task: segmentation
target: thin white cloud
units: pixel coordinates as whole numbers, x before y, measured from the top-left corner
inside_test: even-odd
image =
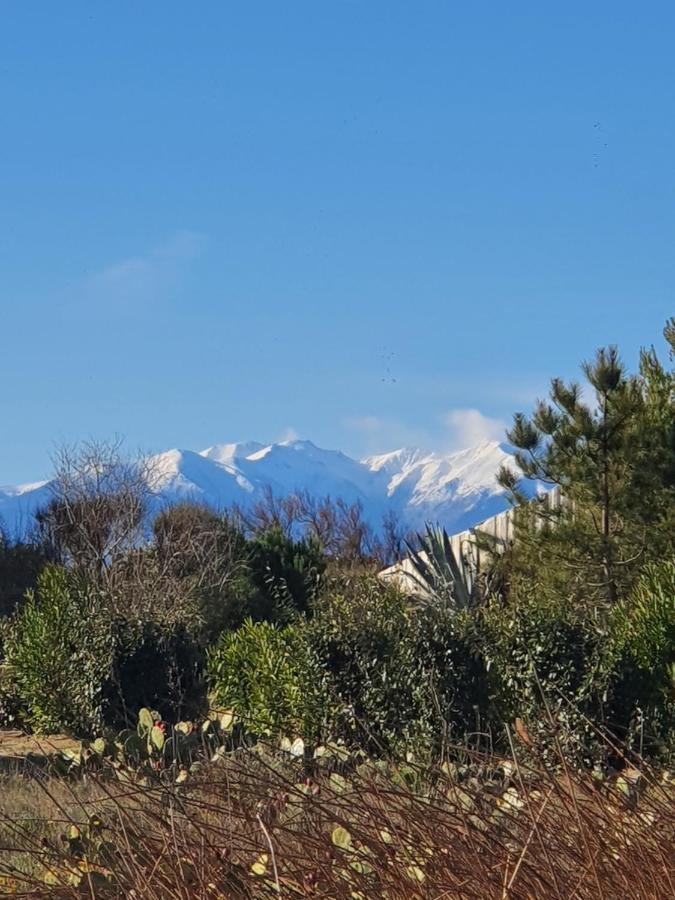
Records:
[[[486,416],[476,409],[470,408],[461,408],[448,411],[442,417],[442,422],[448,430],[445,443],[448,449],[457,450],[477,445],[486,441],[503,440],[506,424],[503,420]]]
[[[155,306],[171,296],[182,280],[187,266],[200,254],[205,238],[195,232],[181,231],[143,255],[128,258],[112,263],[88,278],[84,284],[83,299],[90,308],[113,310],[117,313]]]
[[[279,438],[279,442],[288,442],[298,440],[300,436],[298,432],[295,428],[291,426],[287,426],[282,432]]]
[[[344,428],[359,435],[366,453],[371,454],[386,452],[403,447],[412,447],[444,453],[454,452],[491,440],[504,440],[506,424],[502,419],[488,417],[475,408],[458,408],[449,411],[440,416],[435,427],[429,429],[410,425],[402,421],[370,415],[354,416],[343,420],[342,424]]]
[[[348,429],[363,432],[363,433],[377,435],[383,430],[384,426],[383,420],[375,416],[369,415],[363,416],[349,417],[343,421],[343,425]]]

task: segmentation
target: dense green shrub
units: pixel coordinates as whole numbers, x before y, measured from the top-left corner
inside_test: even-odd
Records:
[[[539,744],[555,755],[560,747],[571,759],[588,762],[607,755],[609,747],[601,735],[605,733],[643,753],[666,753],[675,746],[675,566],[669,561],[658,566],[651,565],[639,576],[632,593],[609,612],[590,605],[552,600],[547,592],[540,596],[528,581],[516,579],[507,600],[494,600],[480,615],[483,652],[490,671],[490,685],[497,724],[510,723],[520,717]]]
[[[320,543],[314,538],[296,540],[284,533],[281,527],[273,526],[251,539],[249,550],[249,564],[251,581],[259,594],[252,609],[255,618],[282,621],[289,621],[299,612],[310,613],[312,600],[317,596],[322,576],[326,566],[326,560]]]
[[[618,608],[614,617],[617,644],[633,660],[635,664],[652,675],[654,690],[669,695],[675,687],[673,680],[675,663],[675,562],[668,560],[658,565],[650,565],[641,574],[628,601],[622,603]]]
[[[481,615],[483,653],[489,670],[491,694],[498,723],[512,723],[517,718],[522,719],[535,737],[555,755],[557,741],[571,756],[589,759],[598,751],[599,739],[591,724],[606,725],[604,702],[610,678],[605,659],[608,631],[580,614],[573,604],[555,603],[540,597],[527,584],[513,587],[509,602],[492,601]]]
[[[451,736],[460,739],[475,726],[474,708],[481,690],[480,664],[474,658],[464,638],[462,620],[443,611],[416,609],[403,594],[373,577],[362,576],[339,581],[318,600],[308,634],[327,673],[330,690],[337,713],[339,735],[374,752],[425,752]]]
[[[362,744],[369,744],[375,749],[417,739],[428,724],[421,721],[420,709],[425,709],[425,685],[420,679],[410,635],[409,609],[406,599],[394,589],[384,587],[375,579],[363,577],[336,584],[319,598],[309,630],[311,642],[329,675],[331,689],[339,714],[338,728],[341,735]]]
[[[65,730],[77,733],[90,733],[100,729],[104,722],[104,685],[109,672],[114,643],[113,625],[97,614],[96,600],[89,596],[81,580],[56,567],[47,567],[39,578],[37,591],[29,594],[25,604],[6,630],[4,649],[8,674],[27,710],[27,724],[40,731],[49,732]]]
[[[272,623],[247,620],[238,630],[224,634],[209,654],[208,674],[213,700],[224,707],[233,708],[244,725],[253,732],[266,735],[299,734],[310,739],[318,738],[324,728],[329,712],[323,677],[318,661],[306,639],[303,625],[299,623],[281,627]]]
[[[492,749],[491,722],[492,710],[488,686],[488,675],[484,659],[480,653],[476,630],[475,614],[454,614],[449,610],[427,609],[418,613],[413,641],[417,658],[423,662],[425,676],[429,685],[432,724],[430,746],[434,753],[443,754],[448,743],[470,744],[482,749]]]
[[[467,643],[464,619],[442,611],[415,609],[401,593],[366,575],[351,579],[340,579],[315,601],[314,616],[285,627],[266,622],[247,622],[234,633],[226,633],[210,654],[208,668],[213,701],[221,705],[234,707],[245,726],[256,732],[268,734],[298,733],[307,738],[337,738],[376,752],[390,753],[439,751],[444,740],[461,740],[476,729],[478,711],[487,704],[484,668]]]
[[[613,640],[610,654],[615,673],[611,715],[621,733],[641,751],[654,751],[662,753],[675,752],[675,564],[669,560],[657,565],[649,565],[638,579],[631,596],[616,608],[612,621]]]
[[[29,595],[25,605],[5,627],[5,691],[25,707],[25,724],[41,732],[63,731],[86,735],[98,732],[106,725],[120,726],[135,716],[139,706],[149,705],[174,718],[197,710],[204,705],[205,694],[201,678],[202,664],[199,651],[188,631],[178,623],[133,622],[113,615],[104,597],[86,586],[81,577],[58,567],[48,567],[39,578],[37,593]]]

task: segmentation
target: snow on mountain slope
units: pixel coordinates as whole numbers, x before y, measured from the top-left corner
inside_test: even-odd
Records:
[[[268,488],[281,497],[298,490],[306,491],[311,495],[362,503],[366,516],[376,528],[387,510],[395,512],[406,526],[420,529],[426,521],[438,521],[451,532],[463,530],[504,509],[506,505],[504,495],[494,479],[498,468],[510,458],[509,450],[497,442],[487,442],[454,454],[439,454],[413,449],[403,449],[357,461],[338,451],[325,450],[306,440],[293,440],[269,445],[253,442],[218,444],[199,452],[175,449],[151,457],[151,484],[157,503],[173,503],[187,499],[208,504],[221,511],[235,503],[245,508],[260,500]],[[11,534],[25,531],[34,512],[49,500],[49,483],[43,483],[0,489],[0,521]]]
[[[239,501],[241,494],[252,494],[255,488],[240,472],[234,459],[229,462],[218,462],[196,452],[185,450],[172,450],[150,458],[149,464],[151,488],[157,497],[166,502],[175,502],[183,500],[192,500],[205,503],[219,509],[223,509]]]
[[[50,496],[49,482],[38,482],[14,487],[0,487],[0,529],[12,536],[22,535],[30,531],[34,523],[34,515],[37,510],[43,507],[49,502]]]
[[[433,458],[433,455],[418,449],[410,448],[403,448],[398,450],[364,459],[363,462],[371,471],[378,472],[384,472],[391,476],[411,468],[422,460]]]
[[[201,456],[223,464],[232,464],[234,460],[243,459],[263,449],[266,445],[253,441],[248,442],[230,443],[215,445],[200,452]]]
[[[287,494],[299,489],[306,490],[311,494],[317,496],[329,495],[335,499],[339,497],[345,500],[353,501],[358,499],[375,501],[374,484],[377,479],[363,464],[338,451],[321,449],[310,441],[295,440],[270,445],[240,462],[241,470],[251,477],[256,476],[274,484],[279,494]]]
[[[488,441],[471,448],[447,455],[424,453],[418,450],[403,450],[367,459],[363,462],[375,471],[385,472],[388,477],[387,493],[396,512],[413,527],[420,527],[428,520],[438,521],[450,531],[460,531],[503,510],[506,504],[503,492],[496,482],[496,474],[501,465],[507,462],[511,457],[505,446],[496,441]]]

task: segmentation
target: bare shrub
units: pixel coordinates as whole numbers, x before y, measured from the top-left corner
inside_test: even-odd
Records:
[[[606,782],[525,765],[516,758],[503,760],[469,754],[458,748],[460,762],[425,771],[409,763],[397,767],[350,760],[310,761],[292,758],[288,753],[235,751],[195,775],[184,775],[180,784],[147,786],[127,782],[123,793],[117,783],[101,777],[92,780],[84,794],[73,784],[71,800],[47,781],[41,784],[46,798],[40,803],[31,787],[31,800],[52,823],[47,840],[15,793],[1,823],[0,875],[18,892],[65,897],[218,898],[234,897],[427,898],[460,897],[469,900],[550,898],[560,900],[629,897],[654,900],[674,896],[675,820],[672,783],[655,771],[630,769]],[[61,829],[64,842],[53,836]]]
[[[74,447],[62,447],[54,457],[55,475],[50,485],[52,497],[46,508],[37,513],[38,534],[54,561],[74,567],[99,583],[116,560],[139,544],[148,515],[152,464],[146,457],[127,458],[121,453],[121,441],[106,442],[88,441]]]

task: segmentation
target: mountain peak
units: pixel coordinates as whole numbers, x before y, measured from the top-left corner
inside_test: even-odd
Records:
[[[406,466],[413,465],[421,460],[430,457],[429,453],[418,448],[405,447],[393,451],[364,458],[362,462],[366,465],[373,471],[394,471]]]
[[[298,451],[307,450],[320,450],[311,440],[295,438],[288,439],[278,442],[278,446],[287,447]]]
[[[214,445],[199,452],[204,457],[220,463],[229,462],[233,460],[246,458],[264,448],[264,444],[254,441],[249,441],[245,442],[225,443]]]
[[[199,452],[175,449],[153,456],[152,488],[159,502],[168,503],[191,499],[222,510],[235,504],[245,509],[263,499],[270,489],[279,498],[300,490],[316,497],[328,496],[362,504],[365,518],[378,528],[385,513],[393,512],[405,528],[421,528],[427,520],[440,522],[451,532],[461,531],[504,509],[507,505],[504,493],[495,480],[500,466],[511,458],[510,448],[497,441],[485,441],[475,446],[451,453],[438,453],[410,447],[356,460],[339,451],[320,448],[309,439],[293,439],[267,445],[253,441],[215,444]],[[0,520],[11,533],[26,529],[32,516],[49,499],[49,482],[0,490]]]

